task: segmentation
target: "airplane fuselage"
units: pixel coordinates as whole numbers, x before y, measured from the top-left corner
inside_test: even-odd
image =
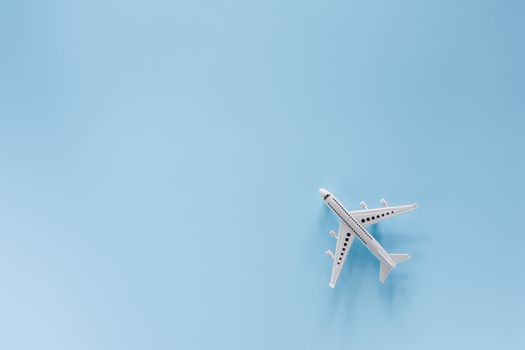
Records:
[[[394,262],[386,251],[377,240],[374,239],[371,234],[366,231],[363,227],[344,207],[330,192],[324,196],[323,200],[330,209],[350,228],[351,232],[345,233],[348,235],[354,235],[361,241],[370,252],[380,260],[393,267],[396,266]],[[340,254],[348,254],[348,252],[344,252]]]

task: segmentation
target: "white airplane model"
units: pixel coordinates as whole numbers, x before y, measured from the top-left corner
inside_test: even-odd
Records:
[[[380,280],[383,284],[391,270],[396,267],[397,264],[410,258],[409,254],[389,254],[370,234],[364,227],[387,219],[405,212],[413,210],[417,208],[417,204],[389,207],[387,202],[383,198],[380,202],[384,208],[369,209],[364,201],[360,205],[362,210],[348,212],[343,206],[330,192],[320,187],[319,191],[321,196],[328,207],[339,217],[340,221],[339,232],[330,231],[330,235],[337,239],[335,255],[332,251],[327,251],[326,255],[330,256],[333,260],[332,272],[329,286],[334,289],[345,261],[352,245],[354,238],[357,236],[373,255],[377,257],[380,262]]]

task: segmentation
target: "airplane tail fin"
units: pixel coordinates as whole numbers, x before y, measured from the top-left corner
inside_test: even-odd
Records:
[[[391,270],[391,269],[395,267],[388,264],[383,261],[381,261],[380,268],[380,279],[381,283],[384,283],[389,274]],[[391,259],[393,260],[396,265],[399,263],[407,260],[410,259],[410,255],[406,254],[388,254]]]

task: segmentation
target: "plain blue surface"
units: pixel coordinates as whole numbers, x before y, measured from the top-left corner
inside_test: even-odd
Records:
[[[24,2],[7,0],[0,7],[0,349],[441,349],[445,348],[520,349],[525,345],[524,216],[525,48],[525,5],[518,1],[289,1],[202,1],[188,2],[68,1]],[[333,192],[351,210],[363,199],[373,206],[384,196],[392,205],[419,202],[418,210],[370,229],[390,252],[409,252],[413,259],[392,272],[384,286],[378,282],[379,264],[357,241],[335,291],[327,287],[332,263],[323,253],[335,243],[326,233],[339,225],[317,194],[321,185]]]

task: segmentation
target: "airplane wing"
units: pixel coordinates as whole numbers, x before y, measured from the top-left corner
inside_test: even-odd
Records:
[[[418,207],[417,204],[412,204],[408,205],[398,206],[389,207],[391,206],[386,206],[382,208],[370,209],[366,209],[349,212],[362,226],[366,226],[372,224],[383,221],[406,212],[414,210]],[[381,201],[386,205],[386,201]]]
[[[354,238],[354,234],[350,233],[353,231],[345,223],[341,221],[339,228],[338,233],[335,237],[337,240],[335,255],[330,251],[325,252],[333,259],[333,264],[331,277],[329,285],[332,288],[334,288],[336,284],[340,274],[340,272],[345,262],[352,245]]]

